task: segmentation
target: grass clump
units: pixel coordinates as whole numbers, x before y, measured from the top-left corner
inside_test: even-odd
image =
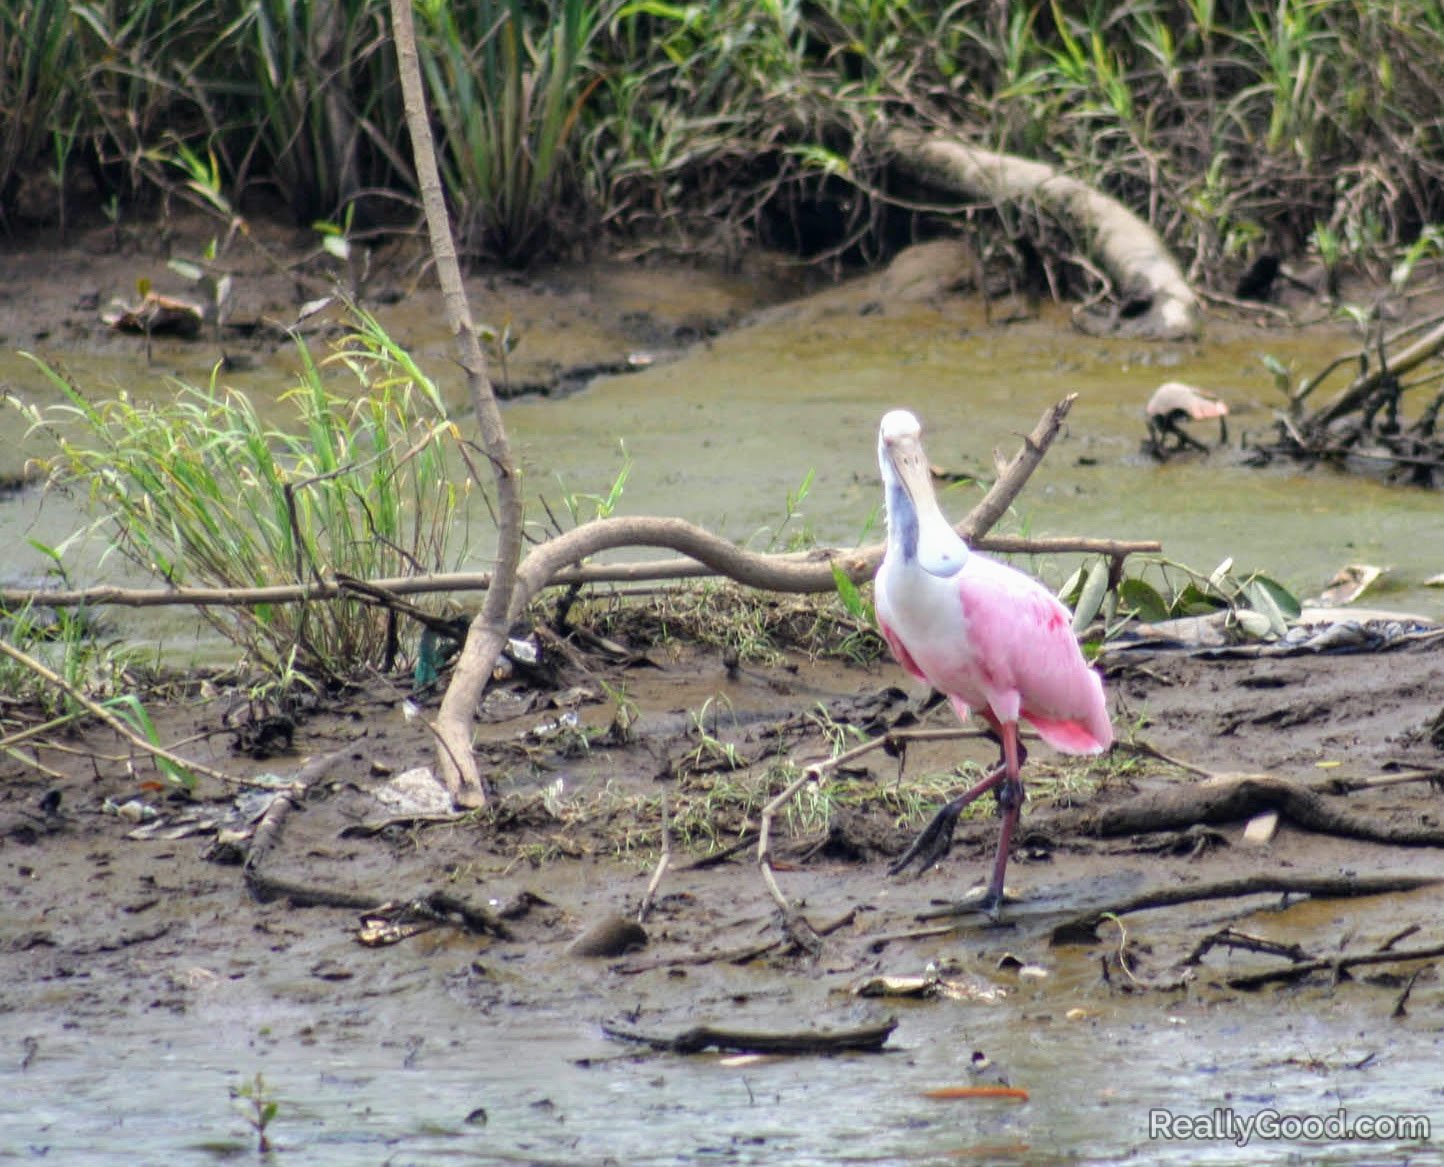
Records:
[[[293,408],[292,424],[284,429],[266,426],[245,395],[219,386],[177,386],[174,400],[161,404],[140,402],[127,393],[95,401],[49,366],[39,365],[66,399],[49,410],[18,404],[31,423],[54,437],[55,451],[47,463],[53,481],[84,489],[115,552],[169,584],[235,589],[332,581],[343,575],[371,580],[454,568],[461,492],[445,456],[453,431],[435,387],[364,313],[358,331],[331,359],[355,373],[361,391],[350,398],[337,393],[303,344],[300,383],[283,399]],[[200,609],[215,627],[270,672],[300,671],[329,680],[345,679],[388,663],[391,647],[387,613],[356,598],[321,602]]]
[[[763,593],[721,580],[678,584],[642,595],[620,591],[607,595],[594,595],[576,603],[567,619],[644,648],[684,642],[718,650],[739,664],[776,665],[790,652],[800,652],[812,659],[837,659],[861,665],[886,656],[886,646],[870,622],[852,609],[840,595],[791,596]]]

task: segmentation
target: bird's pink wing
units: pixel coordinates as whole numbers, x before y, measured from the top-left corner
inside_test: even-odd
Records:
[[[958,591],[974,653],[974,671],[995,715],[1005,722],[1022,716],[1054,747],[1069,753],[1097,753],[1111,744],[1112,735],[1100,678],[1084,661],[1072,631],[1069,612],[1039,583],[1003,564],[979,559],[981,570],[963,572]]]
[[[896,634],[879,615],[878,622],[883,637],[894,657],[903,668],[911,675],[917,679],[927,682],[928,679]]]

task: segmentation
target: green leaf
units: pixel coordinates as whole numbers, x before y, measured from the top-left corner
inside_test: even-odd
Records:
[[[859,588],[843,570],[840,564],[834,561],[831,566],[836,590],[845,609],[854,619],[872,622],[873,615]]]
[[[1090,568],[1073,615],[1072,627],[1075,634],[1079,634],[1090,624],[1101,608],[1107,589],[1109,570],[1109,561],[1101,556]]]
[[[1244,586],[1244,594],[1248,600],[1253,613],[1263,617],[1267,624],[1267,630],[1277,636],[1283,636],[1288,630],[1287,620],[1270,592],[1256,580],[1251,580]],[[1246,611],[1240,611],[1239,615],[1241,622],[1245,615],[1252,614]]]
[[[1228,605],[1218,597],[1204,592],[1195,583],[1189,583],[1179,593],[1173,604],[1173,615],[1180,616],[1208,615]]]
[[[150,744],[157,747],[161,745],[158,733],[146,709],[134,694],[126,694],[104,702],[105,706],[111,708]],[[172,783],[187,791],[193,791],[197,782],[195,774],[158,755],[154,760],[157,766]]]
[[[1125,608],[1132,610],[1139,619],[1147,623],[1154,623],[1169,619],[1169,605],[1162,595],[1153,586],[1142,580],[1136,579],[1124,579],[1118,589],[1120,601]]]
[[[1057,598],[1062,602],[1072,607],[1085,577],[1084,567],[1080,565],[1068,578],[1061,588],[1056,593]]]
[[[1251,577],[1250,582],[1258,585],[1261,590],[1267,594],[1285,617],[1290,620],[1298,620],[1302,610],[1301,603],[1295,595],[1272,578],[1258,573]]]

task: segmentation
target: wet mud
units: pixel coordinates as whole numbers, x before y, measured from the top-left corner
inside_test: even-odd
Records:
[[[220,700],[171,708],[160,732],[196,758],[238,777],[317,775],[266,847],[263,881],[241,866],[257,816],[256,798],[205,780],[189,800],[162,797],[150,767],[108,734],[92,732],[36,753],[53,776],[5,762],[0,863],[8,909],[0,926],[0,1014],[10,1071],[40,1083],[78,1031],[92,1049],[146,1048],[159,1023],[171,1048],[227,1033],[226,1075],[266,1065],[282,1082],[293,1042],[323,1062],[359,1048],[426,1065],[428,1052],[459,1045],[484,1064],[499,1034],[520,1043],[521,1059],[668,1058],[604,1038],[606,1023],[672,1038],[701,1024],[786,1034],[905,1018],[893,1048],[926,1049],[932,1027],[988,1025],[1019,1009],[1077,1018],[1199,1010],[1256,1032],[1276,1010],[1327,1008],[1345,1034],[1364,1025],[1394,1110],[1438,1107],[1439,1098],[1393,1077],[1412,1040],[1436,1041],[1444,1016],[1436,958],[1310,972],[1241,991],[1230,980],[1311,957],[1439,945],[1437,889],[1343,898],[1262,894],[1137,912],[1098,927],[1095,941],[1052,942],[1058,923],[1147,892],[1256,876],[1444,876],[1444,852],[1322,835],[1285,821],[1266,845],[1249,845],[1242,820],[1105,838],[1058,829],[1080,807],[1109,806],[1157,789],[1214,781],[1157,760],[1158,753],[1218,775],[1260,773],[1307,786],[1378,823],[1440,823],[1439,784],[1424,779],[1333,795],[1329,781],[1440,769],[1441,749],[1430,736],[1444,693],[1444,641],[1389,652],[1269,661],[1205,661],[1174,652],[1123,654],[1108,664],[1110,701],[1124,741],[1101,784],[1080,794],[1053,780],[1065,764],[1039,745],[1002,924],[946,910],[984,877],[997,826],[987,815],[962,824],[952,855],[921,877],[888,878],[886,868],[919,826],[901,823],[883,795],[919,776],[992,757],[988,742],[929,743],[907,750],[904,766],[880,753],[846,778],[850,797],[825,820],[781,826],[777,879],[791,901],[825,937],[815,953],[789,943],[748,847],[774,762],[827,756],[825,727],[906,725],[925,694],[900,691],[897,669],[792,661],[739,669],[714,650],[651,644],[632,668],[595,659],[560,692],[515,681],[499,689],[482,735],[497,808],[463,820],[401,813],[377,795],[400,774],[431,762],[431,740],[394,691],[324,701],[297,719],[290,748],[263,760],[233,749]],[[756,788],[751,801],[717,798],[716,839],[678,840],[640,928],[634,922],[659,857],[661,801],[678,807],[725,783]],[[1059,1089],[999,1036],[983,1052],[1014,1086]],[[1260,940],[1252,949],[1223,938],[1189,962],[1203,942],[1232,928]],[[629,696],[624,733],[601,681]],[[899,998],[869,981],[913,977]],[[213,1120],[240,1146],[235,1116]],[[952,714],[937,708],[922,723],[946,726]],[[962,1064],[944,1086],[976,1081]],[[457,1098],[448,1121],[467,1131]],[[34,1144],[67,1142],[51,1127]]]
[[[1437,953],[1440,891],[1430,885],[1359,895],[1374,879],[1444,877],[1444,849],[1326,833],[1282,816],[1266,842],[1245,836],[1262,814],[1100,835],[1093,814],[1153,795],[1264,775],[1396,833],[1427,837],[1444,823],[1444,640],[1426,638],[1383,651],[1233,660],[1138,648],[1104,654],[1103,668],[1121,746],[1092,768],[1034,748],[1002,925],[953,906],[984,877],[997,833],[988,811],[961,823],[951,855],[921,876],[885,874],[936,806],[992,759],[993,746],[974,738],[874,753],[800,801],[778,824],[777,882],[823,940],[810,950],[785,931],[754,860],[758,811],[796,766],[886,730],[952,725],[890,662],[847,665],[793,653],[756,660],[653,630],[548,648],[550,669],[517,676],[490,691],[477,730],[495,805],[465,818],[405,800],[403,776],[432,762],[434,741],[397,679],[317,699],[270,724],[221,683],[152,709],[160,740],[249,786],[203,779],[189,796],[171,792],[150,761],[104,728],[65,732],[0,758],[0,1065],[15,1089],[0,1113],[0,1157],[95,1164],[252,1155],[255,1130],[231,1094],[263,1072],[277,1101],[276,1144],[312,1162],[924,1162],[1237,1162],[1229,1138],[1163,1142],[1146,1121],[1151,1109],[1421,1114],[1444,1120],[1436,1057],[1444,1012]],[[766,299],[748,277],[657,310],[655,278],[612,273],[532,286],[514,310],[537,320],[573,311],[575,352],[517,356],[516,383],[556,387],[573,368],[643,366],[736,322]],[[115,232],[79,243],[36,304],[0,303],[5,348],[52,344],[67,363],[135,359],[134,342],[92,329],[101,284],[87,252],[120,267],[150,255]],[[731,1055],[658,1053],[607,1037],[604,1025],[668,1039],[704,1026],[776,1034],[876,1026],[893,1018],[886,1054],[730,1061]],[[1354,1161],[1437,1162],[1437,1135],[1374,1142],[1283,1140],[1251,1146],[1251,1161]],[[257,272],[235,317],[253,323],[222,346],[279,362],[296,293]],[[1273,890],[1123,913],[1145,893],[1268,878],[1330,884],[1329,896]],[[811,310],[851,326],[879,291],[863,287]],[[158,341],[165,369],[200,381],[213,358]],[[1069,919],[1109,911],[1088,936],[1055,937]],[[444,337],[419,339],[422,361],[450,359]],[[410,276],[401,262],[384,278],[404,299]],[[303,781],[282,811],[273,786]],[[665,839],[670,862],[652,887]]]

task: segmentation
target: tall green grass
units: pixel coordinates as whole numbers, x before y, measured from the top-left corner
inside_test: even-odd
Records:
[[[23,2],[0,2],[0,226],[25,170],[33,165],[42,148],[49,143],[52,130],[66,125],[68,114],[66,105],[73,77],[75,55],[67,0],[31,0]]]
[[[520,264],[573,245],[596,224],[688,243],[709,231],[740,243],[765,234],[769,221],[827,203],[848,230],[875,231],[881,219],[858,211],[888,189],[873,130],[906,121],[941,126],[987,145],[1051,162],[1139,209],[1205,278],[1263,246],[1288,254],[1329,248],[1329,262],[1373,263],[1385,275],[1396,253],[1444,218],[1444,137],[1438,97],[1444,11],[1436,0],[1137,0],[1000,4],[992,0],[725,0],[709,5],[658,0],[484,0],[476,4],[418,0],[419,47],[448,187],[471,252]],[[135,0],[0,0],[0,213],[15,209],[21,173],[96,173],[105,197],[136,200],[184,185],[168,162],[183,146],[197,157],[216,157],[232,205],[262,186],[279,190],[301,219],[338,216],[362,192],[414,195],[385,0]]]
[[[510,261],[524,261],[539,253],[538,235],[563,221],[556,204],[574,183],[572,137],[595,82],[586,51],[604,16],[604,5],[588,0],[561,0],[540,10],[519,0],[494,0],[459,6],[443,0],[425,0],[418,4],[418,46],[429,98],[441,128],[441,163],[449,192],[457,205],[462,237],[475,247]]]
[[[334,390],[303,344],[300,380],[283,401],[292,411],[286,426],[265,425],[246,395],[221,387],[178,385],[174,401],[148,405],[125,394],[96,402],[50,367],[39,365],[65,400],[47,410],[19,405],[32,424],[55,439],[51,476],[82,487],[118,553],[159,579],[177,585],[247,588],[331,579],[339,573],[370,579],[451,569],[462,553],[457,514],[464,485],[455,481],[446,455],[453,431],[435,388],[372,319],[361,313],[357,333],[331,359],[356,375],[361,391],[353,397]],[[356,599],[202,610],[217,628],[273,672],[294,666],[328,679],[352,677],[384,662],[387,651],[387,614]]]

